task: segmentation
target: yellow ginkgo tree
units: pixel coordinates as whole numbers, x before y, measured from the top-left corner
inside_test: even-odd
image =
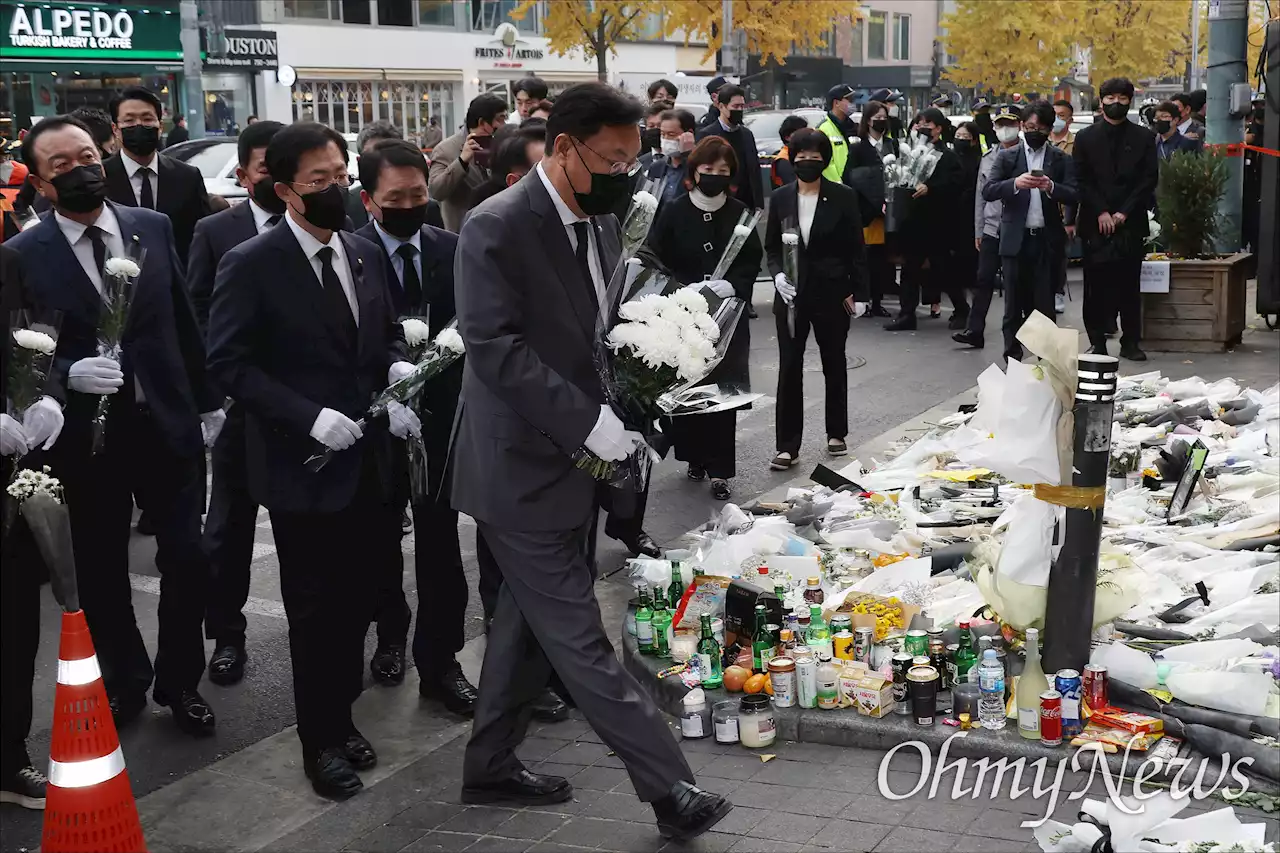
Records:
[[[960,0],[953,12],[944,16],[939,25],[945,32],[946,50],[957,60],[944,71],[945,78],[959,86],[991,89],[1000,97],[1017,92],[1052,90],[1072,67],[1078,25],[1069,16],[1066,0],[1043,0],[1033,3],[1020,0]]]
[[[666,4],[655,0],[555,0],[545,5],[544,28],[551,52],[563,56],[579,48],[587,57],[595,60],[598,78],[607,82],[607,58],[611,53],[616,55],[616,46],[618,42],[636,38],[640,28],[650,16],[662,16]],[[511,13],[513,18],[522,19],[539,5],[537,0],[523,0]]]
[[[736,0],[733,4],[733,28],[745,32],[747,51],[752,54],[759,54],[762,64],[774,58],[782,65],[793,48],[825,48],[839,23],[859,16],[859,4],[854,0]],[[722,26],[723,8],[721,0],[679,0],[664,4],[671,31],[683,31],[687,39],[706,39],[707,49],[704,59],[719,50],[723,42]]]

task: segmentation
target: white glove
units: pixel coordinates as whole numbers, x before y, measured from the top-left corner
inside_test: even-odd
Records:
[[[206,447],[212,448],[226,423],[226,414],[221,408],[200,414],[203,439]]]
[[[64,427],[64,416],[61,406],[52,398],[45,396],[28,408],[23,416],[23,427],[29,447],[34,448],[40,446],[46,451],[52,448]]]
[[[24,429],[18,421],[6,414],[0,413],[0,455],[8,456],[25,454],[29,448],[29,444]]]
[[[102,396],[113,394],[123,386],[123,374],[117,361],[107,357],[97,356],[78,360],[72,364],[68,373],[68,385],[70,389],[82,393]]]
[[[415,438],[421,438],[421,423],[419,418],[411,409],[396,401],[390,401],[387,406],[387,411],[389,422],[389,428],[392,435],[400,439],[405,439],[411,435]]]
[[[640,434],[626,429],[621,421],[608,406],[602,406],[600,414],[594,427],[584,443],[585,447],[601,459],[608,462],[619,462],[627,458],[644,439]]]
[[[775,289],[787,305],[791,305],[797,293],[795,286],[790,282],[785,273],[778,273],[774,278]]]
[[[362,429],[357,423],[338,411],[324,407],[317,417],[310,431],[310,436],[332,450],[339,451],[349,447],[362,437]]]
[[[732,284],[725,280],[701,281],[700,286],[710,291],[722,299],[726,299],[736,296],[736,292]]]
[[[852,318],[859,318],[866,314],[868,306],[866,302],[853,302],[853,310]]]
[[[407,361],[399,361],[392,364],[388,371],[388,384],[393,384],[406,376],[414,370],[415,365]]]

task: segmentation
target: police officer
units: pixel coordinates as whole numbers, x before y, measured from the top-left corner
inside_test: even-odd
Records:
[[[853,100],[854,90],[846,84],[838,84],[829,90],[826,97],[826,102],[828,110],[827,117],[818,125],[817,130],[827,136],[831,143],[833,155],[829,164],[823,172],[823,177],[835,183],[844,183],[845,172],[849,157],[849,146],[857,135],[857,126],[852,117],[854,110]]]

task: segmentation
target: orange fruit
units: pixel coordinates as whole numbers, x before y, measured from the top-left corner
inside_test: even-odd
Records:
[[[757,694],[765,691],[769,685],[769,681],[766,675],[762,674],[754,674],[747,679],[743,687],[744,691],[748,694]]]

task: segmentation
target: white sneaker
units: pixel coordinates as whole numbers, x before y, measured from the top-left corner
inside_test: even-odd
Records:
[[[1066,300],[1064,294],[1055,294],[1055,312],[1058,314],[1063,314],[1066,310]]]

